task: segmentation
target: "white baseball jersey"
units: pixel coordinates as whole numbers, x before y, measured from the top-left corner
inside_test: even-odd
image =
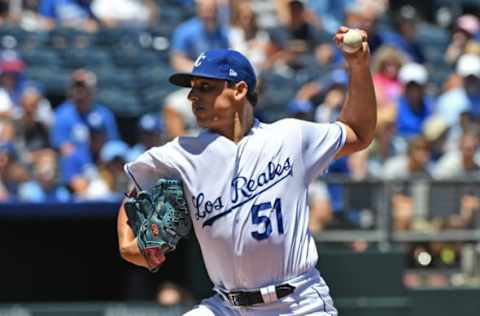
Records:
[[[237,144],[227,138],[205,130],[196,137],[179,137],[163,146],[150,149],[133,162],[126,164],[126,172],[144,189],[148,189],[161,177],[177,177],[182,178],[194,228],[210,278],[216,287],[227,291],[252,289],[279,283],[296,276],[314,267],[318,257],[314,240],[308,229],[308,207],[307,190],[310,182],[325,171],[328,165],[345,142],[346,133],[341,123],[322,124],[290,119],[285,119],[272,124],[261,123],[257,119],[247,135]]]

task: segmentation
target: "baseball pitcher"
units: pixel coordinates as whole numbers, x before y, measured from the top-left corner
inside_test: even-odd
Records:
[[[373,137],[376,124],[376,104],[369,66],[369,52],[366,33],[362,32],[360,50],[343,53],[348,66],[349,80],[348,96],[338,121],[330,124],[313,123],[288,118],[268,125],[254,118],[256,76],[250,63],[241,53],[231,50],[209,50],[198,57],[191,73],[177,73],[170,77],[170,83],[191,89],[188,98],[202,132],[197,137],[180,137],[162,146],[150,149],[133,162],[126,164],[125,170],[137,187],[120,209],[118,219],[118,234],[122,258],[155,271],[165,259],[165,253],[174,249],[176,244],[187,232],[191,224],[199,242],[205,264],[217,294],[200,302],[187,316],[226,315],[249,315],[262,316],[285,315],[314,315],[333,316],[337,314],[327,285],[316,268],[317,252],[314,240],[308,229],[308,205],[307,190],[311,181],[325,172],[333,159],[363,149],[369,145]],[[348,28],[342,26],[336,34],[335,40],[339,47]],[[170,193],[166,192],[165,181],[171,181]]]

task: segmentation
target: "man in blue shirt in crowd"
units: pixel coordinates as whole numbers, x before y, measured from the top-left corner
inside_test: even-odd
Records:
[[[94,116],[98,116],[104,124],[107,141],[119,139],[119,134],[115,118],[112,112],[104,106],[94,103],[94,99],[96,83],[96,77],[94,73],[84,69],[78,69],[72,73],[69,91],[69,99],[62,104],[58,106],[55,112],[55,121],[52,127],[50,136],[52,145],[60,151],[60,161],[62,180],[69,184],[74,176],[81,174],[88,165],[93,161],[90,146],[89,117]]]
[[[400,98],[397,105],[397,118],[396,122],[398,135],[406,139],[421,135],[424,122],[432,113],[434,104],[432,98],[425,95],[425,86],[428,81],[428,74],[426,69],[423,65],[415,63],[410,63],[403,66],[399,73],[399,79],[404,85],[404,93]]]
[[[202,53],[211,49],[224,49],[229,48],[229,42],[226,29],[220,24],[218,17],[218,6],[216,0],[197,0],[197,16],[179,25],[173,34],[171,48],[171,65],[178,71],[191,71],[195,59]]]

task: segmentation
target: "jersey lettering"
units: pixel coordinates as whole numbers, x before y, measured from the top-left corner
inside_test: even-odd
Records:
[[[267,169],[259,175],[257,177],[251,178],[240,176],[234,178],[231,183],[232,190],[231,195],[231,202],[234,204],[230,208],[212,216],[203,222],[203,227],[212,225],[216,220],[228,214],[233,210],[239,207],[259,195],[273,187],[288,177],[293,175],[293,165],[288,157],[283,164],[280,163],[276,164],[270,161],[267,165]],[[204,193],[201,193],[192,199],[196,211],[195,215],[197,220],[204,218],[211,213],[213,209],[219,210],[223,209],[222,196],[216,198],[214,203],[212,204],[218,207],[210,208],[203,207],[203,209],[200,208],[205,198]]]

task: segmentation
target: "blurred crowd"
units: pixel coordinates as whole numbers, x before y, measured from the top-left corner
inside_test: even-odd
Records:
[[[120,200],[128,181],[122,169],[124,163],[134,159],[148,148],[160,145],[180,135],[195,134],[198,130],[186,96],[188,89],[174,90],[165,80],[172,71],[189,71],[200,52],[214,48],[233,48],[246,54],[253,63],[259,78],[259,101],[255,115],[268,123],[288,116],[318,122],[331,122],[336,119],[347,96],[348,74],[341,52],[333,45],[332,37],[339,25],[367,30],[369,38],[372,70],[378,104],[378,122],[376,139],[369,148],[350,157],[335,161],[330,170],[329,177],[362,181],[393,181],[390,204],[393,210],[393,228],[400,232],[425,224],[414,220],[418,202],[415,197],[419,191],[413,180],[478,180],[480,173],[479,137],[480,107],[480,6],[467,1],[450,5],[443,1],[430,1],[427,11],[406,1],[370,0],[175,0],[1,0],[0,6],[0,202],[60,202],[94,200]],[[323,181],[311,186],[312,230],[317,232],[330,227],[372,227],[374,214],[360,211],[345,215],[345,187]],[[456,212],[431,223],[434,227],[469,228],[477,225],[479,202],[476,191],[467,186],[462,192]]]

